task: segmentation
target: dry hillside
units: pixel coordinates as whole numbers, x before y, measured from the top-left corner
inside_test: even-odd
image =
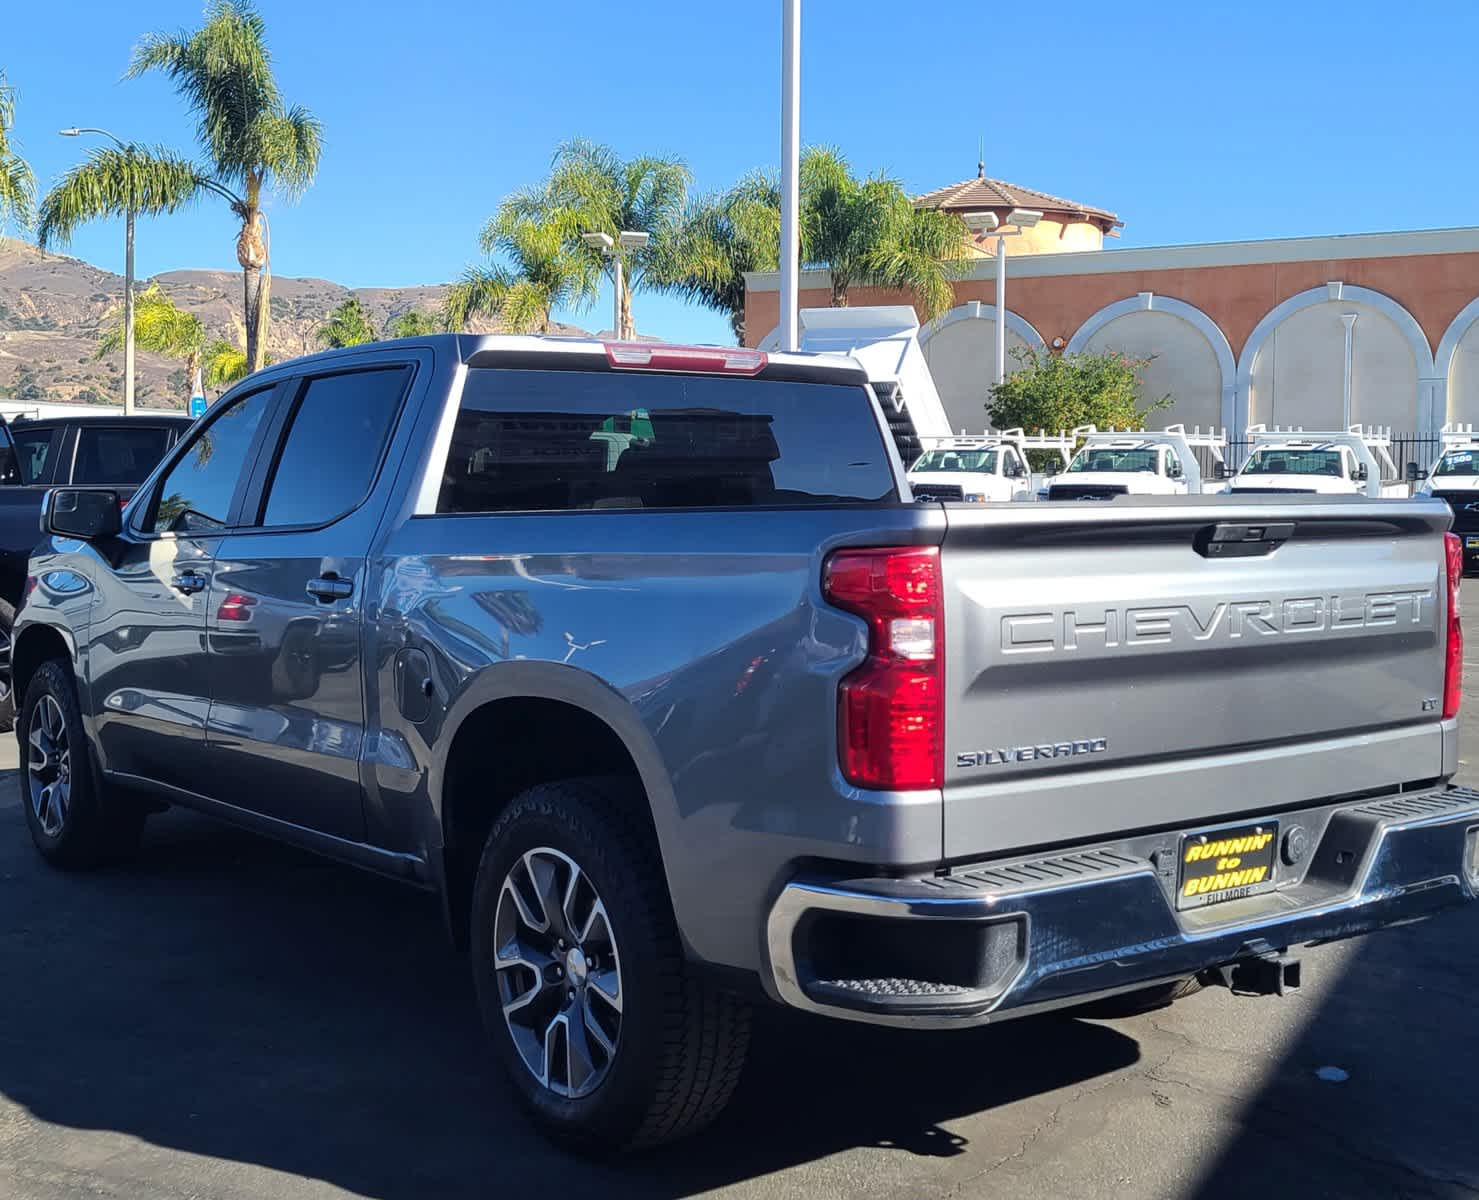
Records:
[[[108,313],[122,301],[123,278],[74,258],[43,253],[30,243],[0,238],[0,396],[73,402],[120,403],[122,388],[122,355],[96,360],[95,343]],[[269,354],[280,360],[316,350],[316,332],[331,310],[352,294],[359,297],[377,329],[408,309],[438,310],[446,286],[348,289],[326,279],[273,277]],[[198,315],[211,335],[244,344],[241,310],[241,273],[184,269],[153,277],[181,307]],[[180,363],[141,351],[138,357],[138,397],[146,407],[184,407],[190,387]]]

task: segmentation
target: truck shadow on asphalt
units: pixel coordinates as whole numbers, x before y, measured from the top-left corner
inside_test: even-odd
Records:
[[[578,1184],[598,1184],[607,1196],[681,1196],[772,1172],[862,1144],[933,1157],[963,1153],[965,1144],[941,1123],[1132,1066],[1140,1058],[1137,1042],[1109,1028],[1056,1018],[948,1035],[904,1033],[775,1013],[763,1013],[741,1091],[718,1125],[683,1145],[606,1166],[557,1152],[529,1129],[508,1099],[477,1024],[466,959],[449,949],[432,898],[182,814],[155,820],[137,862],[92,875],[70,876],[48,869],[33,855],[18,806],[0,806],[0,972],[9,994],[0,1028],[0,1096],[63,1130],[37,1151],[39,1168],[66,1162],[82,1130],[118,1131],[155,1146],[306,1176],[384,1200],[514,1193],[522,1184],[551,1195]],[[84,1177],[97,1167],[85,1148],[75,1150]],[[10,780],[0,779],[0,801],[14,795]],[[223,1191],[249,1191],[247,1179]],[[24,1169],[28,1142],[15,1157]]]

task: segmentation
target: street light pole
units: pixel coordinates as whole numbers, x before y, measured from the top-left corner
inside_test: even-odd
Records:
[[[125,227],[124,362],[124,414],[131,417],[135,411],[135,298],[134,277],[136,204],[131,190],[125,217]],[[89,133],[109,138],[127,156],[132,156],[134,148],[106,130],[92,127],[75,127],[59,131],[62,136],[75,137]]]
[[[995,334],[994,385],[1003,384],[1005,376],[1005,363],[1006,303],[1005,298],[1006,268],[1005,239],[1009,236],[1018,236],[1032,228],[1040,221],[1043,214],[1037,210],[1012,209],[1002,221],[993,212],[974,212],[962,214],[968,228],[979,237],[996,232],[995,255]],[[1007,225],[1015,227],[1009,232],[1004,229]]]
[[[624,260],[628,253],[646,248],[650,241],[650,233],[638,231],[622,231],[614,238],[605,232],[585,232],[581,239],[588,245],[613,261],[613,311],[612,334],[615,340],[627,340],[635,335],[635,330],[627,330],[623,315],[624,281],[625,277]]]
[[[800,68],[801,0],[782,0],[781,225],[779,298],[780,302],[779,349],[787,351],[798,349],[799,340],[799,280],[800,262],[799,219]]]

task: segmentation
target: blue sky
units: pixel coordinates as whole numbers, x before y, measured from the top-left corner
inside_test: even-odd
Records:
[[[1042,8],[1020,23],[976,2],[884,3],[879,0],[803,0],[803,140],[838,144],[862,171],[887,170],[918,192],[974,175],[978,140],[984,138],[987,173],[1119,212],[1126,246],[1463,225],[1479,222],[1479,168],[1470,131],[1479,5],[1466,0],[1393,6],[1361,0],[1214,0]],[[285,95],[321,116],[328,144],[317,184],[299,203],[272,205],[274,273],[328,277],[353,286],[445,282],[476,256],[476,232],[507,190],[540,178],[558,141],[584,134],[629,153],[674,152],[687,157],[701,189],[724,187],[745,169],[778,161],[779,0],[540,4],[497,1],[260,0]],[[192,124],[163,79],[118,82],[140,33],[199,24],[201,0],[151,0],[146,6],[59,0],[51,5],[7,5],[0,63],[20,93],[15,134],[44,184],[78,157],[80,145],[53,132],[66,124],[100,124],[127,138],[191,148]],[[234,268],[232,218],[213,202],[185,215],[141,225],[138,252],[141,275],[183,267]],[[639,296],[635,316],[644,331],[680,339],[726,339],[724,319],[664,298]],[[122,230],[103,224],[83,231],[71,252],[121,271]],[[591,313],[566,315],[592,329],[608,323],[609,300]]]

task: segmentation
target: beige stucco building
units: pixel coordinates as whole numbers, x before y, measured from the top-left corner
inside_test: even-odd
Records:
[[[1175,405],[1155,419],[1226,427],[1235,436],[1253,421],[1329,429],[1341,425],[1349,399],[1350,420],[1431,439],[1446,421],[1479,421],[1479,228],[1104,250],[1103,240],[1120,226],[1115,214],[980,177],[921,197],[919,202],[962,212],[1032,207],[1045,213],[1032,237],[1007,238],[1007,351],[1016,345],[1067,352],[1113,350],[1153,358],[1145,373],[1146,398],[1171,395]],[[994,259],[985,245],[954,286],[957,305],[922,330],[924,350],[954,426],[981,430],[995,357]],[[769,273],[748,276],[746,327],[752,344],[763,344],[778,321],[777,276]],[[831,296],[824,272],[802,273],[801,306],[823,306]],[[853,305],[910,303],[907,294],[853,287],[849,299]]]

